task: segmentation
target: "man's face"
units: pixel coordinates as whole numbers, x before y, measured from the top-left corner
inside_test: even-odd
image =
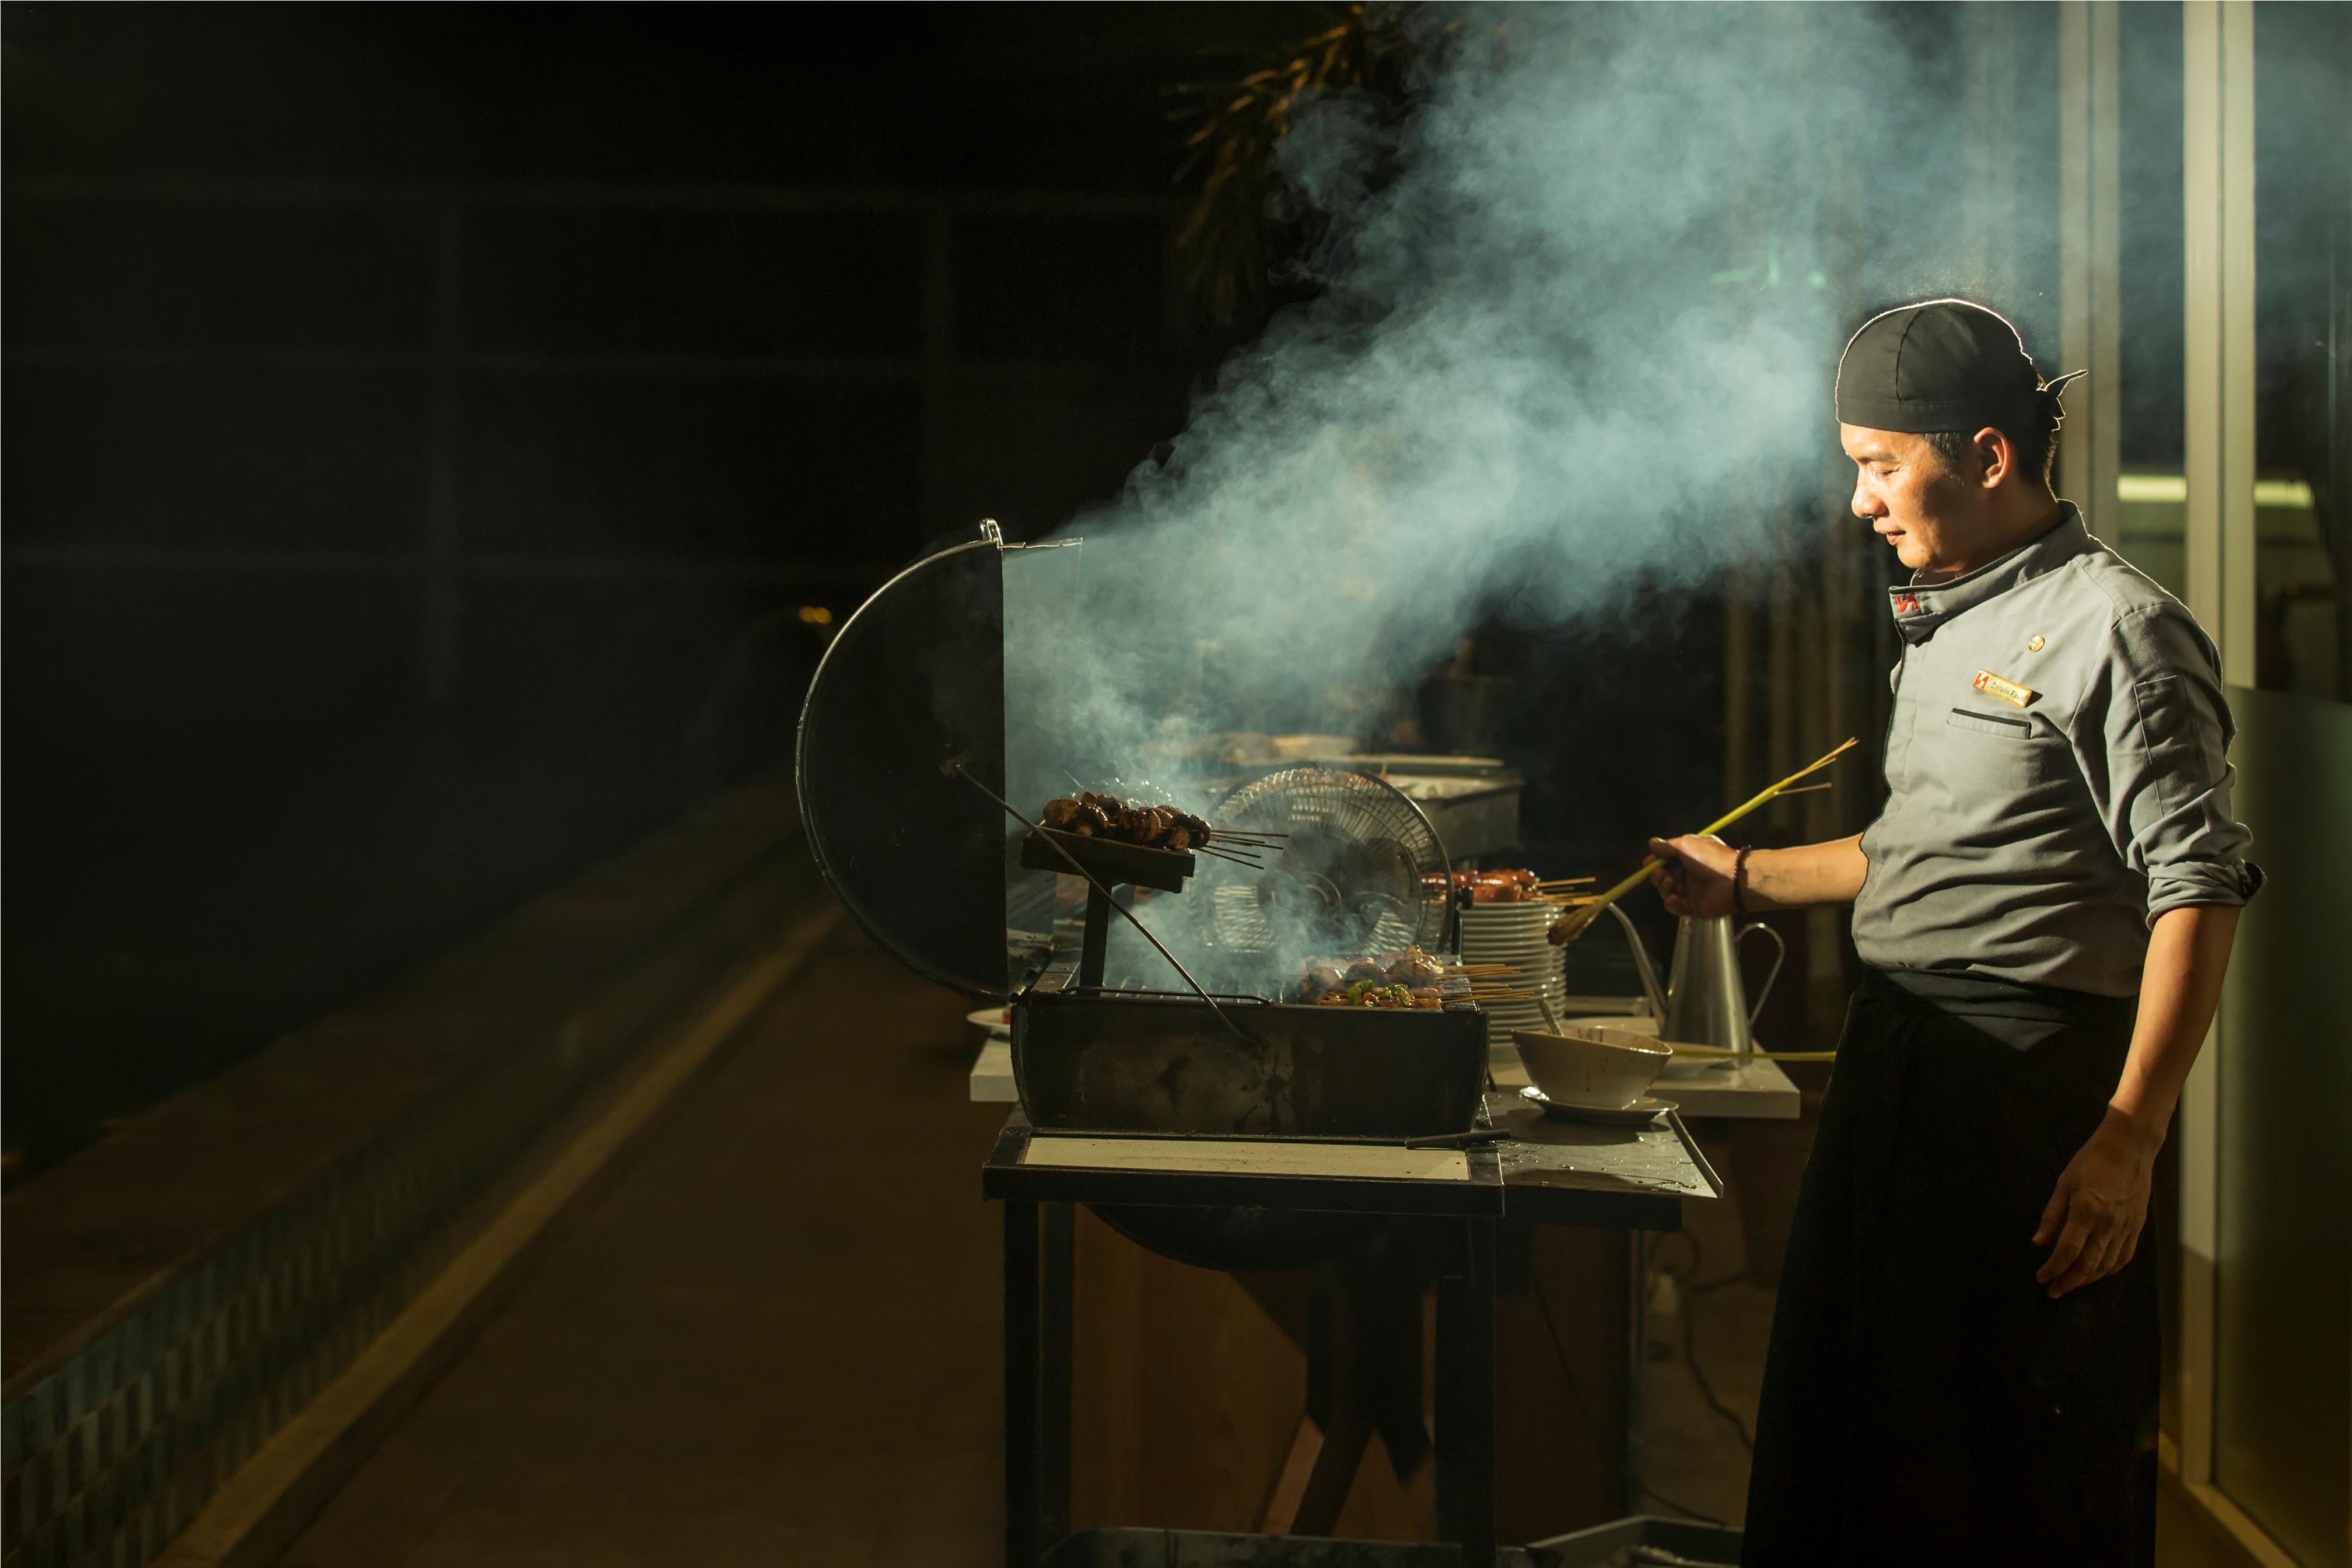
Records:
[[[1851,509],[1893,545],[1902,564],[1910,570],[1942,574],[1973,566],[1985,502],[1985,486],[1953,474],[1923,436],[1841,424],[1841,444],[1858,469]]]

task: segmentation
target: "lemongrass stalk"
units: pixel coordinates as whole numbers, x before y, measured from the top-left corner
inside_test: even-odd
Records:
[[[1697,837],[1714,834],[1769,803],[1798,781],[1824,767],[1858,743],[1857,738],[1850,739],[1806,767],[1771,785],[1698,831]],[[1560,927],[1572,927],[1561,942],[1573,940],[1606,908],[1645,882],[1660,862],[1654,856],[1644,859],[1638,870],[1561,920]]]
[[[1743,1058],[1780,1062],[1832,1061],[1837,1054],[1834,1050],[1792,1051],[1735,1050],[1730,1048],[1687,1046],[1673,1042],[1661,1042],[1675,1055],[1718,1059]]]

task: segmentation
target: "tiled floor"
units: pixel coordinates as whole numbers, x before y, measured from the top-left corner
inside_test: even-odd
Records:
[[[495,1321],[299,1541],[286,1561],[308,1568],[457,1568],[462,1565],[980,1563],[1001,1561],[997,1212],[979,1196],[978,1170],[1004,1110],[967,1104],[962,1082],[972,1040],[959,998],[919,984],[846,927],[714,1068],[682,1094],[630,1163],[574,1215]]]
[[[628,1166],[572,1217],[496,1321],[298,1543],[287,1561],[301,1568],[649,1568],[653,1565],[991,1563],[1001,1561],[997,1215],[978,1194],[978,1168],[1003,1110],[965,1103],[963,1078],[972,1043],[960,999],[915,983],[860,936],[845,931],[761,1014],[746,1040],[680,1097]],[[1661,1353],[1645,1376],[1642,1470],[1658,1512],[1673,1504],[1736,1521],[1743,1504],[1747,1461],[1729,1423],[1705,1406],[1687,1365],[1693,1327],[1703,1368],[1722,1400],[1751,1424],[1770,1306],[1767,1292],[1742,1282],[1685,1297],[1651,1321]],[[1744,1266],[1736,1208],[1696,1208],[1690,1238],[1657,1241],[1659,1260],[1713,1280]],[[2240,1560],[2168,1500],[2158,1559],[2165,1568],[2237,1568]]]

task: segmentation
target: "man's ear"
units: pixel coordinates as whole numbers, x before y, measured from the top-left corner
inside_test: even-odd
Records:
[[[1978,483],[1988,491],[1997,489],[2013,468],[2014,455],[2011,444],[2004,433],[1995,427],[1987,426],[1975,434],[1971,444],[1979,469]]]

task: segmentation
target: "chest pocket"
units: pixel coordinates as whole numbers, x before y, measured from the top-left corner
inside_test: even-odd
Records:
[[[1947,786],[1962,797],[2003,798],[2021,805],[2065,780],[2072,773],[2072,754],[2063,737],[2036,726],[2024,716],[2011,717],[1972,708],[1953,708],[1948,714],[1939,756]]]
[[[1980,711],[1954,708],[1946,721],[1952,727],[2024,742],[2032,742],[2033,728],[2030,721],[2021,718],[2010,718]]]

